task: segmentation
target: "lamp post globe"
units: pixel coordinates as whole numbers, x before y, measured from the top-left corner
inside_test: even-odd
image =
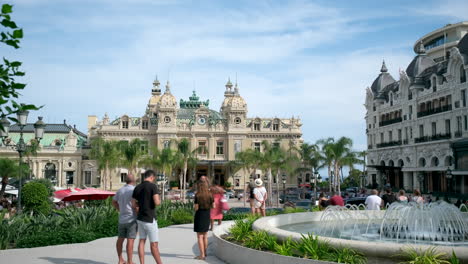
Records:
[[[26,126],[27,122],[27,118],[28,118],[29,111],[20,111],[16,113],[18,114],[17,115],[18,125],[21,126]]]
[[[42,120],[44,118],[40,116],[36,122],[33,126],[34,126],[35,137],[37,140],[41,140],[43,138],[44,132],[46,125]]]

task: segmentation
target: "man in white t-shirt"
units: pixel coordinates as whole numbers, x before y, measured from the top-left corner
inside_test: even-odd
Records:
[[[255,210],[257,214],[261,214],[262,216],[266,216],[266,208],[265,204],[267,199],[267,193],[266,188],[262,186],[263,184],[262,180],[260,179],[256,179],[255,182],[255,186],[254,192],[255,200],[254,204]]]
[[[371,195],[367,197],[365,201],[367,211],[368,210],[380,210],[383,203],[383,200],[378,195],[377,196],[378,192],[375,188],[371,191]]]

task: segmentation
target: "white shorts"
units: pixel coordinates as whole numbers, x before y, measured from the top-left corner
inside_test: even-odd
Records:
[[[153,220],[153,223],[150,223],[137,220],[138,225],[139,239],[145,239],[148,237],[150,242],[159,242],[159,235],[158,226],[156,220]]]

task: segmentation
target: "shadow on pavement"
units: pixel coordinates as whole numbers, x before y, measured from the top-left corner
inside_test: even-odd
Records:
[[[107,264],[107,263],[95,261],[87,259],[69,258],[58,258],[46,257],[42,257],[39,259],[43,259],[55,264]]]

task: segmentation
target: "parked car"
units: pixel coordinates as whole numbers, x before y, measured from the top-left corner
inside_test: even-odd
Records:
[[[235,191],[235,198],[236,198],[240,199],[244,197],[244,192],[242,191]]]
[[[301,208],[307,210],[311,210],[311,208],[313,204],[311,200],[300,200],[296,202],[295,205],[296,208]]]
[[[189,190],[188,192],[187,190],[186,197],[188,199],[194,199],[195,197],[195,191],[191,190]]]
[[[233,191],[231,190],[227,190],[225,193],[225,194],[228,199],[233,198],[234,198],[235,195]]]
[[[353,198],[345,199],[345,204],[354,205],[366,204],[365,203],[366,197],[355,197]]]
[[[230,208],[227,213],[230,214],[240,214],[247,213],[251,212],[251,209],[248,207],[232,207],[234,208]]]
[[[287,194],[286,196],[282,195],[280,195],[280,203],[290,202],[294,203],[300,200],[298,194]]]

